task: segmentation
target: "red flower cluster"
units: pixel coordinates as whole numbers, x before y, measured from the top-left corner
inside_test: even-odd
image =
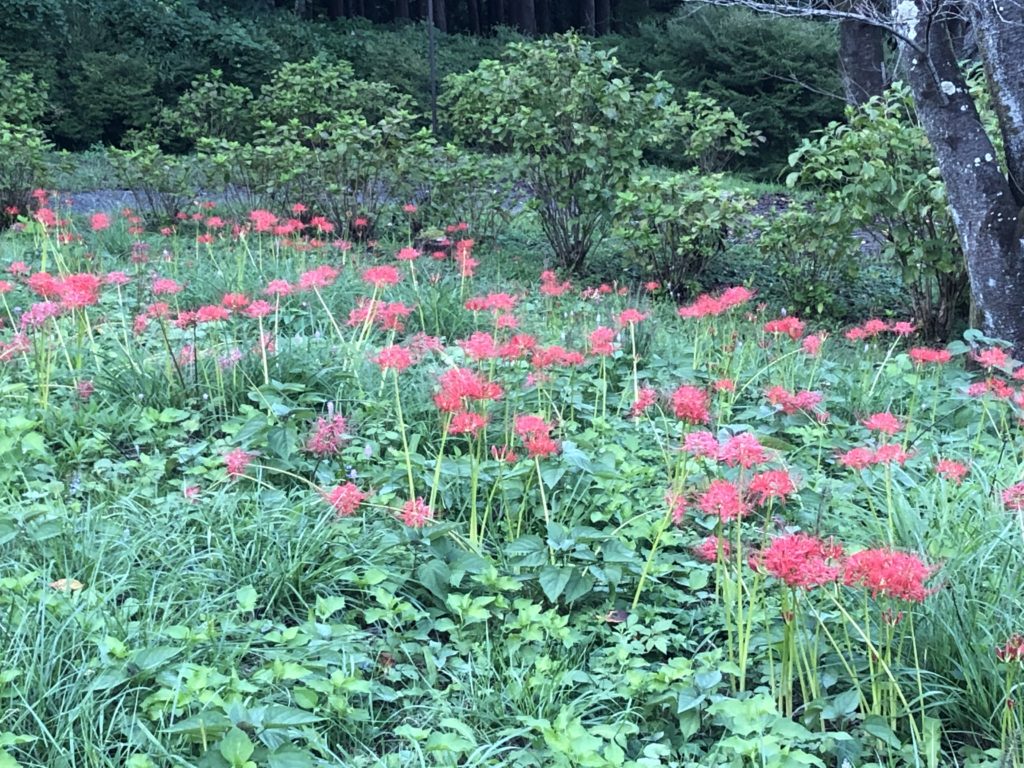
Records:
[[[814,411],[816,407],[823,399],[821,393],[807,390],[796,392],[791,392],[780,386],[774,386],[765,391],[766,399],[773,405],[779,408],[784,414],[794,414],[800,411]]]
[[[775,538],[766,548],[751,557],[751,566],[780,580],[790,587],[808,589],[837,581],[842,572],[839,561],[843,553],[842,547],[830,541],[824,541],[803,532]]]
[[[434,397],[435,404],[441,411],[454,413],[464,409],[468,401],[483,401],[499,399],[504,394],[501,386],[495,382],[487,380],[475,372],[467,368],[453,368],[444,372],[439,378],[441,389]]]
[[[805,330],[805,323],[794,317],[789,316],[772,320],[764,324],[763,330],[768,333],[783,334],[788,335],[791,339],[796,340],[802,336]]]
[[[362,272],[361,279],[366,283],[373,286],[376,289],[395,285],[401,280],[401,276],[397,268],[391,265],[376,265],[378,266],[369,267]]]
[[[673,412],[676,418],[693,424],[710,422],[709,403],[709,397],[707,391],[691,385],[681,385],[671,394],[671,403]]]
[[[658,397],[657,391],[649,387],[641,387],[637,394],[637,399],[630,408],[630,418],[636,418],[657,401]]]
[[[591,354],[601,356],[605,356],[613,354],[616,348],[614,341],[617,334],[615,330],[611,328],[600,326],[590,333],[588,337],[588,342]]]
[[[337,486],[324,495],[325,500],[335,510],[338,517],[352,516],[368,495],[350,481],[343,485]]]
[[[1002,492],[1002,499],[1004,504],[1007,509],[1015,511],[1024,511],[1024,481],[1009,487]]]
[[[957,484],[961,483],[969,472],[969,467],[961,462],[949,459],[940,459],[936,462],[935,469],[936,473]]]
[[[909,350],[909,357],[916,365],[935,364],[945,364],[951,361],[952,355],[948,350],[923,347],[916,347]]]
[[[540,277],[541,281],[540,293],[545,296],[554,297],[562,296],[573,288],[570,281],[560,281],[555,273],[549,269],[542,272]]]
[[[894,463],[903,464],[910,458],[911,454],[903,450],[899,444],[889,442],[874,449],[866,447],[856,447],[840,455],[839,462],[852,469],[861,470],[871,465],[878,464]]]
[[[700,318],[720,315],[733,308],[741,305],[753,298],[753,292],[744,287],[739,286],[727,289],[716,298],[708,294],[702,294],[691,304],[678,309],[677,314],[684,318]]]
[[[693,552],[697,558],[706,562],[713,563],[718,562],[720,557],[726,560],[731,554],[731,546],[729,540],[724,538],[715,536],[708,536],[701,543],[693,548]]]
[[[341,449],[346,439],[347,425],[345,418],[340,414],[335,414],[329,418],[319,418],[306,443],[306,450],[319,457],[335,456]]]
[[[238,447],[222,455],[229,476],[234,477],[238,477],[244,475],[246,469],[255,456]]]
[[[933,591],[925,586],[925,582],[930,578],[935,570],[915,555],[885,548],[863,550],[848,557],[844,564],[844,583],[848,586],[859,586],[870,590],[873,597],[883,596],[913,602],[922,602]]]
[[[845,333],[846,338],[851,341],[859,341],[873,338],[885,332],[891,332],[901,336],[905,336],[913,334],[915,330],[914,324],[907,322],[898,322],[890,323],[876,318],[868,320],[861,326],[854,327]]]
[[[433,519],[433,512],[421,496],[415,499],[405,502],[403,506],[401,515],[403,523],[407,526],[413,528],[421,528]]]
[[[887,412],[879,412],[863,420],[862,424],[870,430],[879,432],[890,435],[894,435],[902,430],[905,425],[898,418]]]
[[[523,441],[529,457],[542,457],[556,453],[558,449],[558,443],[550,437],[552,427],[539,416],[531,415],[520,415],[515,418],[514,425],[514,431]]]

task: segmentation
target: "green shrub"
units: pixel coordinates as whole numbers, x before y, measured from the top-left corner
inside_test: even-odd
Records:
[[[671,99],[671,89],[661,78],[651,77],[641,86],[610,52],[600,50],[575,35],[566,35],[531,43],[510,43],[502,61],[486,60],[473,72],[448,78],[445,104],[457,137],[472,146],[510,151],[518,160],[516,168],[534,196],[541,224],[558,260],[565,269],[579,270],[591,249],[608,234],[614,213],[616,193],[626,188],[631,174],[641,161],[645,149],[665,143],[679,108]]]
[[[761,222],[762,229],[757,244],[761,256],[770,266],[765,279],[770,281],[766,286],[788,310],[800,316],[815,316],[842,317],[848,314],[844,305],[844,290],[858,277],[860,264],[860,243],[854,236],[852,223],[844,219],[828,219],[817,211],[809,210],[795,202],[788,209]]]
[[[815,138],[805,140],[789,159],[794,169],[786,180],[790,186],[802,185],[823,192],[816,204],[816,214],[837,227],[836,238],[847,236],[851,225],[866,232],[879,243],[882,255],[897,265],[910,298],[915,322],[927,338],[948,340],[954,326],[965,314],[967,279],[965,263],[929,143],[915,120],[910,93],[899,83],[883,98],[877,97],[856,110],[849,110],[846,123],[832,123]]]
[[[204,179],[199,166],[193,158],[173,155],[165,152],[156,144],[142,144],[127,150],[112,149],[109,154],[112,167],[121,186],[132,191],[138,210],[149,218],[169,222],[174,220],[176,214],[187,206],[196,190],[201,186]]]
[[[0,59],[0,80],[6,84],[0,95],[0,166],[0,226],[10,222],[15,216],[14,209],[25,210],[31,197],[32,190],[43,185],[46,167],[46,154],[52,148],[41,131],[34,126],[44,113],[46,101],[46,88],[37,84],[32,76],[26,73],[13,73],[5,60]]]
[[[649,72],[658,72],[681,93],[698,91],[713,98],[764,134],[765,141],[743,159],[742,166],[770,176],[785,167],[787,155],[802,137],[842,114],[841,87],[837,72],[836,36],[833,25],[814,21],[766,17],[740,8],[721,8],[684,4],[669,21],[641,23],[632,35],[606,38],[607,44],[617,46],[617,54],[625,65]]]
[[[644,174],[632,182],[629,189],[619,194],[619,225],[616,232],[628,245],[633,262],[640,267],[645,277],[660,282],[675,296],[685,296],[693,293],[694,282],[712,257],[723,252],[730,236],[736,237],[745,212],[754,201],[724,188],[722,176],[692,172],[672,174],[661,178]]]

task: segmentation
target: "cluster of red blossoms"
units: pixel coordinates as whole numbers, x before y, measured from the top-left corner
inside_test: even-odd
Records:
[[[996,648],[995,653],[998,661],[1006,663],[1015,663],[1024,665],[1024,634],[1013,634],[1004,645]]]
[[[666,498],[673,520],[679,525],[688,510],[697,514],[715,517],[726,523],[746,517],[758,506],[765,507],[775,500],[782,502],[796,492],[796,484],[789,473],[782,469],[773,469],[754,474],[742,485],[723,478],[712,479],[704,491],[690,495],[669,493]]]
[[[681,307],[676,311],[679,316],[685,318],[702,318],[720,315],[751,300],[755,293],[744,287],[738,286],[727,289],[715,297],[708,294],[702,294],[691,304]]]
[[[559,448],[558,444],[550,435],[553,427],[537,415],[518,415],[514,421],[514,432],[522,441],[529,457],[543,457],[557,453]]]
[[[844,334],[849,341],[858,341],[871,339],[883,333],[890,332],[899,336],[908,336],[913,334],[916,329],[913,323],[903,321],[890,323],[879,319],[870,319],[861,326],[854,327]]]
[[[749,556],[748,565],[754,570],[777,579],[790,588],[810,589],[839,581],[849,587],[867,589],[875,599],[882,597],[909,602],[922,602],[935,591],[926,584],[936,570],[913,554],[887,548],[866,549],[844,556],[844,547],[832,540],[825,540],[803,533],[794,533],[776,537],[766,546]],[[694,548],[694,552],[702,561],[717,562],[720,555],[729,555],[729,542],[710,536]]]

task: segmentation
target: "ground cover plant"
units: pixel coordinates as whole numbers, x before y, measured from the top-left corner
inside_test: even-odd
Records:
[[[365,238],[365,221],[329,218],[311,204],[236,212],[201,202],[151,227],[133,211],[72,216],[59,198],[39,190],[1,238],[0,424],[0,766],[571,766],[1024,765],[1020,695],[1024,593],[1023,368],[996,342],[972,333],[943,347],[924,344],[911,322],[873,318],[831,334],[761,305],[756,286],[736,286],[674,302],[659,283],[586,285],[533,263],[515,264],[496,239],[483,244],[459,221],[427,220],[414,204],[396,204],[395,225]]]

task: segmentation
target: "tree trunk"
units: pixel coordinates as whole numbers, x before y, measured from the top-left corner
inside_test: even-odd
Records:
[[[596,0],[596,19],[595,23],[597,35],[608,35],[611,31],[611,0]]]
[[[582,31],[587,35],[592,36],[596,36],[596,13],[595,0],[580,0],[579,9],[580,7],[580,22]]]
[[[519,24],[520,28],[525,35],[532,36],[536,35],[537,31],[536,13],[534,0],[519,0]]]
[[[448,28],[446,6],[445,0],[433,0],[433,21],[438,30],[447,34]]]
[[[887,33],[883,28],[844,18],[839,25],[839,67],[848,105],[858,106],[869,100],[872,96],[881,95],[888,85],[885,69],[884,56],[884,42]]]
[[[395,4],[394,17],[396,21],[410,20],[409,0],[395,0]]]
[[[505,4],[504,0],[489,0],[488,4],[489,26],[493,27],[506,24],[505,8]]]
[[[987,135],[956,58],[951,38],[942,24],[923,13],[912,12],[897,20],[904,39],[902,57],[921,123],[934,150],[965,257],[974,300],[980,313],[984,334],[1011,342],[1017,354],[1024,354],[1024,239],[1020,219],[1021,209],[1011,185],[999,167],[993,142]],[[981,19],[989,60],[994,69],[993,84],[997,111],[1010,117],[1010,124],[1002,130],[1017,139],[1024,128],[1024,114],[1020,110],[1022,61],[1014,61],[1012,45],[1022,33],[1020,26],[1010,31],[999,19]],[[986,13],[985,3],[978,3],[978,14]]]
[[[481,25],[479,0],[467,0],[467,6],[469,29],[472,34],[477,35],[481,35]]]
[[[550,0],[536,0],[536,6],[538,21],[538,30],[542,35],[552,34],[552,24]]]

